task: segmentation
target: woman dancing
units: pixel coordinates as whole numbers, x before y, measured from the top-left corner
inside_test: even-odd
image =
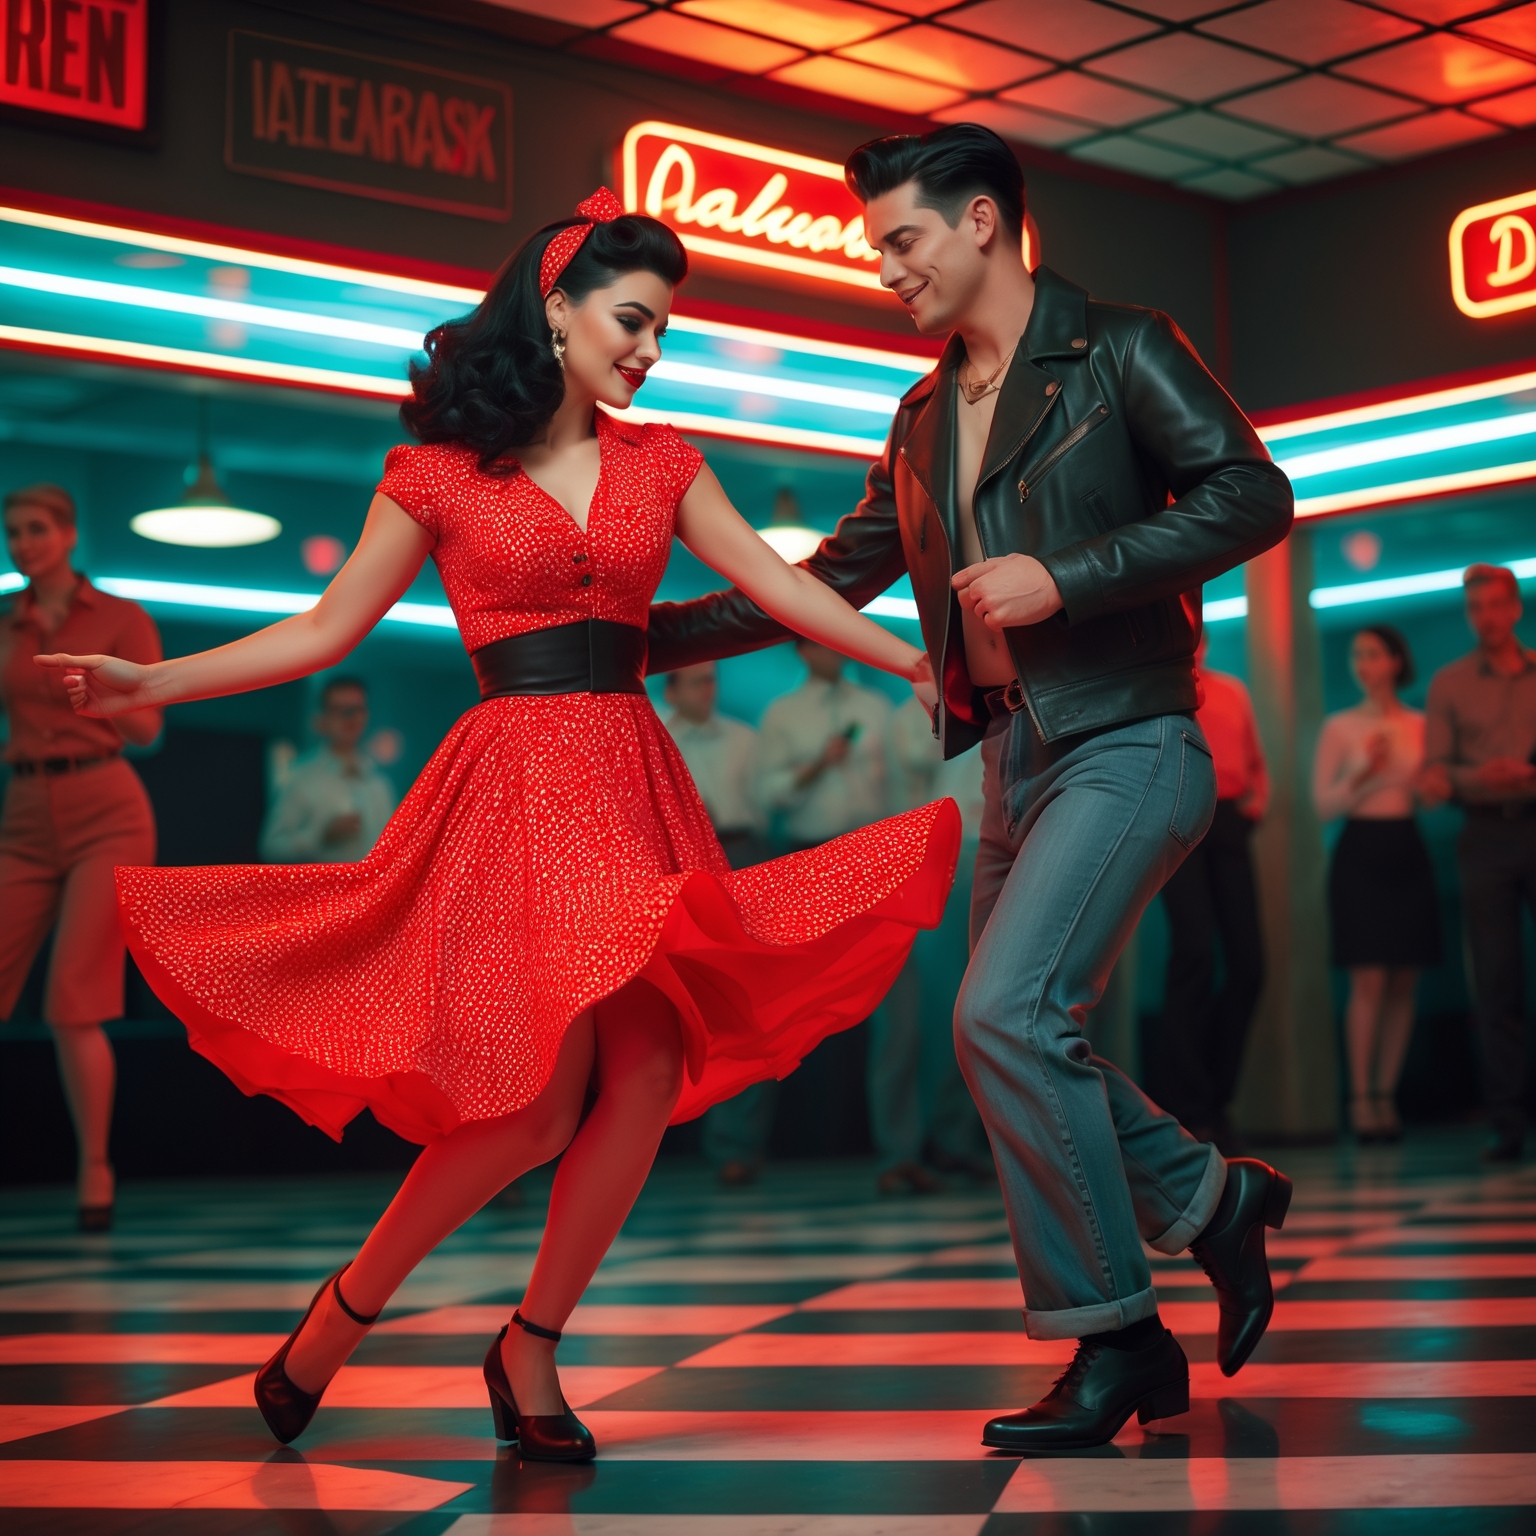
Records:
[[[415,1264],[508,1182],[562,1152],[541,1247],[521,1307],[491,1346],[484,1365],[497,1433],[531,1459],[589,1460],[595,1445],[561,1393],[552,1346],[638,1195],[665,1127],[795,1065],[824,1036],[865,1018],[899,971],[917,929],[939,921],[956,859],[960,823],[944,800],[799,854],[732,874],[684,766],[643,692],[646,614],[674,537],[792,629],[932,690],[928,659],[773,554],[736,512],[697,451],[666,426],[625,424],[598,407],[625,408],[655,362],[686,253],[662,223],[624,213],[606,188],[522,245],[472,315],[434,330],[401,417],[421,444],[392,450],[356,550],[313,609],[216,650],[144,667],[102,655],[38,657],[64,673],[78,711],[103,716],[272,685],[335,664],[367,634],[433,556],[475,667],[483,699],[450,732],[367,858],[355,865],[119,870],[119,891],[129,944],[151,985],[187,1025],[192,1044],[249,1093],[269,1093],[335,1137],[361,1108],[425,1148],[355,1259],[324,1284],[291,1337],[257,1375],[256,1400],[276,1437],[288,1443],[306,1428],[328,1383]]]

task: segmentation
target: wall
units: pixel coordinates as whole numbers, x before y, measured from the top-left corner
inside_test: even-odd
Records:
[[[1234,211],[1230,221],[1232,379],[1237,398],[1252,412],[1536,357],[1536,308],[1479,321],[1460,314],[1451,297],[1447,237],[1454,216],[1468,206],[1526,191],[1536,184],[1536,134],[1525,133],[1367,176],[1357,177]]]

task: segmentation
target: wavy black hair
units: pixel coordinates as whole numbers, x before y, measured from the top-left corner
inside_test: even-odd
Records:
[[[399,408],[404,429],[423,443],[455,442],[476,450],[482,471],[504,472],[512,467],[501,462],[514,450],[536,440],[564,398],[564,375],[550,348],[550,331],[539,286],[540,261],[551,239],[580,220],[566,219],[542,227],[525,240],[501,268],[481,304],[467,316],[438,326],[425,337],[426,364],[411,364],[412,397]],[[675,288],[688,273],[687,255],[676,235],[661,222],[643,215],[628,214],[595,226],[555,284],[576,304],[629,272],[650,271]]]

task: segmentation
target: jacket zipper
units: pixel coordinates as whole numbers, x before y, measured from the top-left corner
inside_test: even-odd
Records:
[[[1034,483],[1036,487],[1056,463],[1095,427],[1107,419],[1109,413],[1108,406],[1100,405],[1096,411],[1072,428],[1038,465],[1034,477]],[[1021,502],[1028,499],[1032,487],[1021,476],[1018,485]]]
[[[1051,392],[1045,404],[1031,425],[1010,448],[1001,461],[1005,464],[1017,455],[1036,433],[1052,409],[1061,397],[1062,392],[1058,384]],[[980,492],[985,481],[979,478],[973,492],[973,497]],[[991,476],[987,476],[985,480],[990,480]]]

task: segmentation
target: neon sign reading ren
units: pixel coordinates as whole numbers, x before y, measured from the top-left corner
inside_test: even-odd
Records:
[[[665,221],[692,253],[878,290],[878,254],[866,242],[862,208],[844,184],[842,168],[832,163],[660,122],[644,122],[630,129],[623,142],[621,176],[625,207]]]

